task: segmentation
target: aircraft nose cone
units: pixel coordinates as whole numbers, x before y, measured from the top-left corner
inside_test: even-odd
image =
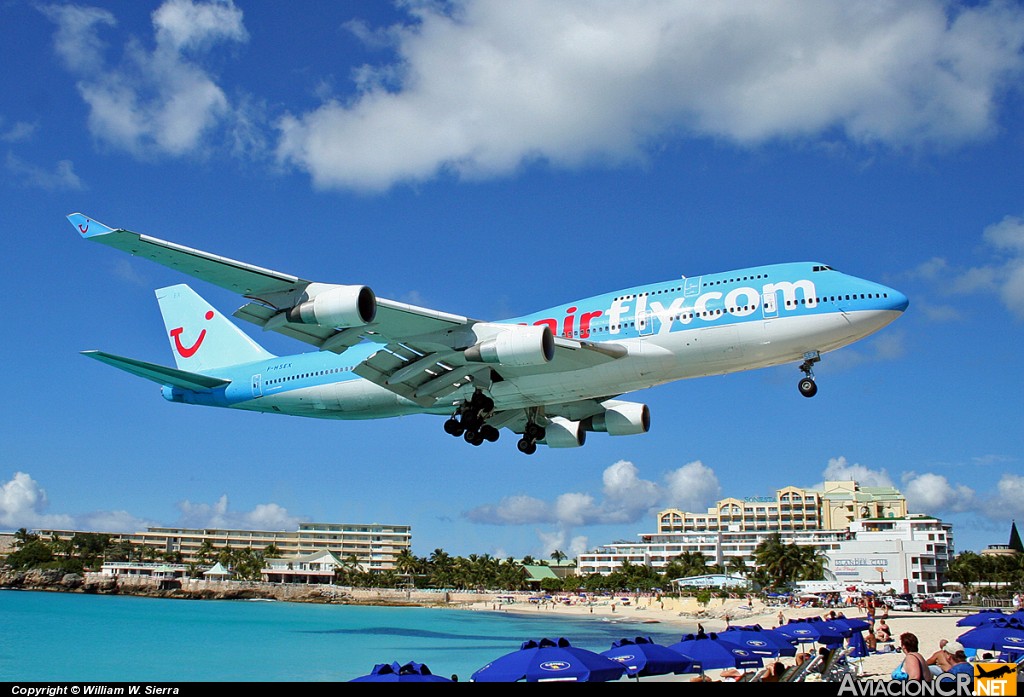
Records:
[[[906,295],[898,291],[892,290],[890,289],[888,293],[890,303],[890,307],[894,310],[901,312],[905,311],[909,305],[909,301]]]

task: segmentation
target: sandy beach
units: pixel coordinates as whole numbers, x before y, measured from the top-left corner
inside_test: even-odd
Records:
[[[592,605],[582,604],[570,605],[551,603],[541,605],[525,602],[499,604],[492,602],[473,603],[470,609],[531,614],[543,612],[565,616],[573,614],[584,616],[605,617],[622,622],[634,621],[639,624],[657,622],[663,631],[666,627],[677,627],[681,633],[691,631],[699,621],[707,632],[722,631],[729,625],[760,625],[764,628],[778,627],[780,611],[784,620],[826,616],[828,608],[773,606],[758,601],[736,600],[714,600],[704,609],[692,599],[654,598],[641,597],[630,600],[628,605],[603,601]],[[952,641],[969,629],[955,626],[957,621],[972,612],[952,608],[942,613],[924,612],[890,612],[887,621],[898,648],[898,636],[904,632],[912,632],[918,637],[921,654],[926,658],[939,648],[939,641],[944,638]],[[903,654],[895,650],[858,659],[861,678],[889,680],[892,672],[903,659]],[[855,607],[834,608],[851,618],[864,618],[864,612]],[[643,678],[646,680],[664,680],[689,681],[692,675]],[[794,658],[783,658],[782,662],[791,666]],[[708,671],[713,678],[718,671]]]

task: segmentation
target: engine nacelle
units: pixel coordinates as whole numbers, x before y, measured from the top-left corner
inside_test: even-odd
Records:
[[[582,427],[580,422],[571,421],[562,417],[553,417],[545,428],[545,437],[543,442],[550,448],[570,448],[584,445],[586,438],[586,432]]]
[[[584,428],[590,431],[605,432],[613,436],[642,434],[648,432],[650,425],[650,411],[646,404],[627,402],[611,402],[605,404],[605,410],[602,414],[598,414],[588,418],[583,421]]]
[[[554,358],[554,337],[548,325],[535,326],[512,325],[501,330],[493,337],[480,342],[465,350],[464,354],[467,361],[482,362],[492,364],[501,364],[514,367],[525,367],[545,364]]]
[[[376,297],[372,290],[365,286],[336,285],[317,292],[311,299],[296,305],[286,311],[287,321],[292,322],[342,328],[364,326],[374,320],[377,308]]]

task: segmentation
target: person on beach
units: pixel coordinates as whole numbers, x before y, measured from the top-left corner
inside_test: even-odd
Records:
[[[907,676],[908,681],[931,682],[933,677],[925,658],[918,652],[919,644],[917,636],[909,631],[900,635],[900,646],[905,656],[903,664],[903,669]]]
[[[892,641],[891,631],[884,618],[878,620],[878,623],[875,631],[875,635],[878,642],[886,643]]]
[[[952,665],[951,656],[946,648],[949,643],[948,640],[943,638],[939,642],[939,649],[932,654],[926,661],[931,672],[936,676],[941,673],[948,672]]]
[[[942,672],[955,676],[962,674],[969,676],[970,680],[969,687],[973,694],[974,667],[967,660],[964,648],[959,642],[952,641],[946,643],[944,650],[947,654],[949,658],[949,667]],[[947,678],[941,681],[943,683],[952,683],[956,678],[953,679]]]

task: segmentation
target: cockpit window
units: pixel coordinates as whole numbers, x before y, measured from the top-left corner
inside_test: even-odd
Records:
[[[817,265],[812,268],[812,272],[830,271],[835,270],[831,267],[826,265]]]

